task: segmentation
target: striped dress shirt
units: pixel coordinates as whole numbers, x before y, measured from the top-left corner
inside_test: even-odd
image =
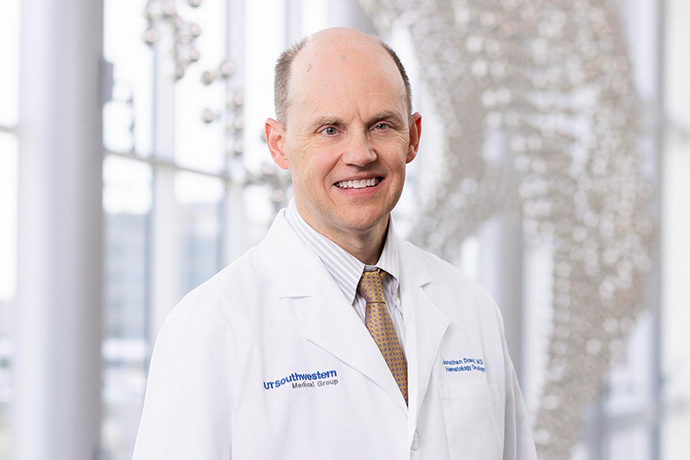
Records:
[[[384,247],[380,257],[376,265],[365,265],[354,256],[315,230],[299,215],[294,197],[289,203],[286,213],[286,218],[289,224],[305,244],[315,252],[348,301],[364,323],[366,308],[366,301],[356,290],[363,271],[379,268],[390,275],[383,278],[382,283],[387,305],[402,348],[404,353],[405,334],[404,319],[399,294],[399,278],[400,268],[399,253],[397,241],[392,232],[392,218],[389,218],[389,224]]]

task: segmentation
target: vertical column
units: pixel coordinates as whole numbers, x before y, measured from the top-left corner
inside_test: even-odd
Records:
[[[22,4],[19,130],[20,149],[19,160],[18,301],[15,341],[12,456],[18,460],[85,460],[95,458],[100,435],[102,268],[102,109],[99,95],[99,78],[103,39],[103,0],[24,0]]]
[[[153,210],[149,227],[150,265],[150,308],[148,319],[149,345],[153,345],[165,319],[182,295],[180,269],[180,236],[178,210],[174,195],[175,169],[167,167],[158,167],[154,169],[153,185]],[[171,53],[175,46],[173,34],[165,22],[159,21],[157,25],[160,38],[155,46],[154,54],[153,121],[153,155],[167,163],[174,162],[175,92],[174,68]]]
[[[302,10],[302,0],[285,0],[285,38],[284,49],[299,41],[303,37],[301,16]]]
[[[504,322],[506,339],[513,364],[522,384],[522,302],[523,238],[521,225],[517,223],[510,223],[507,219],[495,218],[486,222],[481,233],[482,246],[481,283],[491,292],[499,306]]]
[[[662,457],[662,424],[665,418],[664,402],[663,335],[664,309],[665,300],[663,285],[664,275],[664,239],[662,235],[657,241],[654,249],[655,257],[650,278],[650,293],[647,300],[648,307],[653,315],[651,336],[652,358],[652,367],[651,398],[655,416],[651,427],[649,457]],[[655,104],[656,122],[653,129],[654,149],[654,183],[656,192],[655,199],[652,204],[655,214],[656,222],[661,225],[665,214],[663,186],[666,145],[665,141],[667,113],[665,101],[666,95],[665,83],[666,79],[666,33],[666,19],[667,9],[666,0],[656,0],[654,28],[656,47],[654,51],[655,65]]]
[[[345,27],[354,28],[363,32],[376,35],[377,32],[370,19],[358,1],[342,0],[328,0],[328,27]]]
[[[226,129],[226,160],[227,172],[234,180],[230,183],[226,183],[225,199],[223,203],[224,233],[222,237],[224,241],[224,249],[222,265],[226,265],[236,259],[246,250],[246,237],[245,233],[246,221],[244,190],[245,170],[244,159],[249,143],[245,138],[248,134],[244,129]],[[226,58],[234,64],[235,71],[233,75],[226,83],[226,105],[227,111],[226,124],[232,119],[234,124],[239,117],[244,121],[245,70],[246,66],[244,51],[246,46],[246,33],[244,25],[246,20],[245,4],[244,0],[227,0],[226,21]],[[253,125],[248,128],[250,135],[255,135],[257,131]]]
[[[521,222],[512,222],[509,217],[503,216],[490,219],[484,225],[481,231],[482,251],[480,281],[495,298],[503,316],[506,339],[511,359],[521,383],[523,375],[522,354],[523,312],[523,235]],[[514,166],[504,131],[488,129],[483,147],[483,157],[492,167],[512,171]]]

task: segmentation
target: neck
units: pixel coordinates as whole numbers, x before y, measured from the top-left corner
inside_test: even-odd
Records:
[[[335,229],[323,226],[309,218],[307,213],[301,212],[299,202],[297,208],[301,217],[308,225],[358,259],[358,260],[366,265],[375,265],[378,261],[384,248],[390,218],[390,214],[371,228],[361,231],[350,231]]]
[[[339,235],[333,235],[323,234],[328,238],[358,259],[358,260],[366,265],[375,265],[379,260],[385,244],[388,226],[389,218],[386,218],[377,228],[362,234],[354,235],[346,233]]]

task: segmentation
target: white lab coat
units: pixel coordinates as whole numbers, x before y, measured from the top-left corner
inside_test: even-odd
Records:
[[[501,315],[489,294],[450,265],[402,240],[400,244],[401,269],[400,290],[406,333],[405,351],[408,359],[409,409],[370,333],[319,260],[294,233],[281,211],[263,242],[186,296],[171,312],[158,337],[152,357],[145,402],[134,453],[134,460],[391,459],[536,460],[534,445],[518,383],[506,349]]]

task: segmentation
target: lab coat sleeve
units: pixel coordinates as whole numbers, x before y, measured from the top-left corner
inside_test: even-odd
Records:
[[[516,374],[511,363],[508,361],[509,373],[507,374],[505,408],[505,430],[504,449],[503,460],[536,460],[537,458],[532,433],[520,389],[518,383]]]
[[[143,411],[132,460],[186,460],[194,458],[209,460],[227,460],[231,458],[232,375],[223,329],[205,316],[191,305],[185,305],[184,301],[173,310],[166,320],[157,339],[152,356]]]
[[[505,427],[503,460],[537,460],[536,450],[529,421],[515,370],[510,358],[505,337],[503,321],[497,306],[496,308],[500,329],[503,351],[505,359]]]

